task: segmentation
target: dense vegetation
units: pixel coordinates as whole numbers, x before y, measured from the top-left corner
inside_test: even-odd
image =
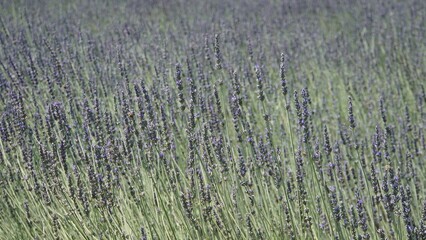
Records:
[[[426,239],[425,105],[426,63],[426,0],[371,0],[197,1],[127,1],[18,1],[0,1],[0,239]]]

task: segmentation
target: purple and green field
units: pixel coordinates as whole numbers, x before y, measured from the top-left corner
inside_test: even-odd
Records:
[[[257,239],[426,240],[426,0],[267,0],[263,1],[189,0],[69,0],[2,0],[0,4],[0,240],[93,239],[165,240],[170,239]]]

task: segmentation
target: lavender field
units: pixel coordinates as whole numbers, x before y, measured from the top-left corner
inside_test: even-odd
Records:
[[[0,239],[142,239],[341,239],[404,239],[417,240],[426,239],[426,0],[272,0],[262,1],[136,0],[0,1]]]

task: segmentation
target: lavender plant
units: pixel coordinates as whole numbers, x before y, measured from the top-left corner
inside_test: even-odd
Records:
[[[424,81],[426,77],[425,44],[426,2],[420,0],[334,1],[299,0],[295,1],[137,1],[34,1],[0,1],[0,200],[0,239],[426,239],[425,151],[425,99]]]

